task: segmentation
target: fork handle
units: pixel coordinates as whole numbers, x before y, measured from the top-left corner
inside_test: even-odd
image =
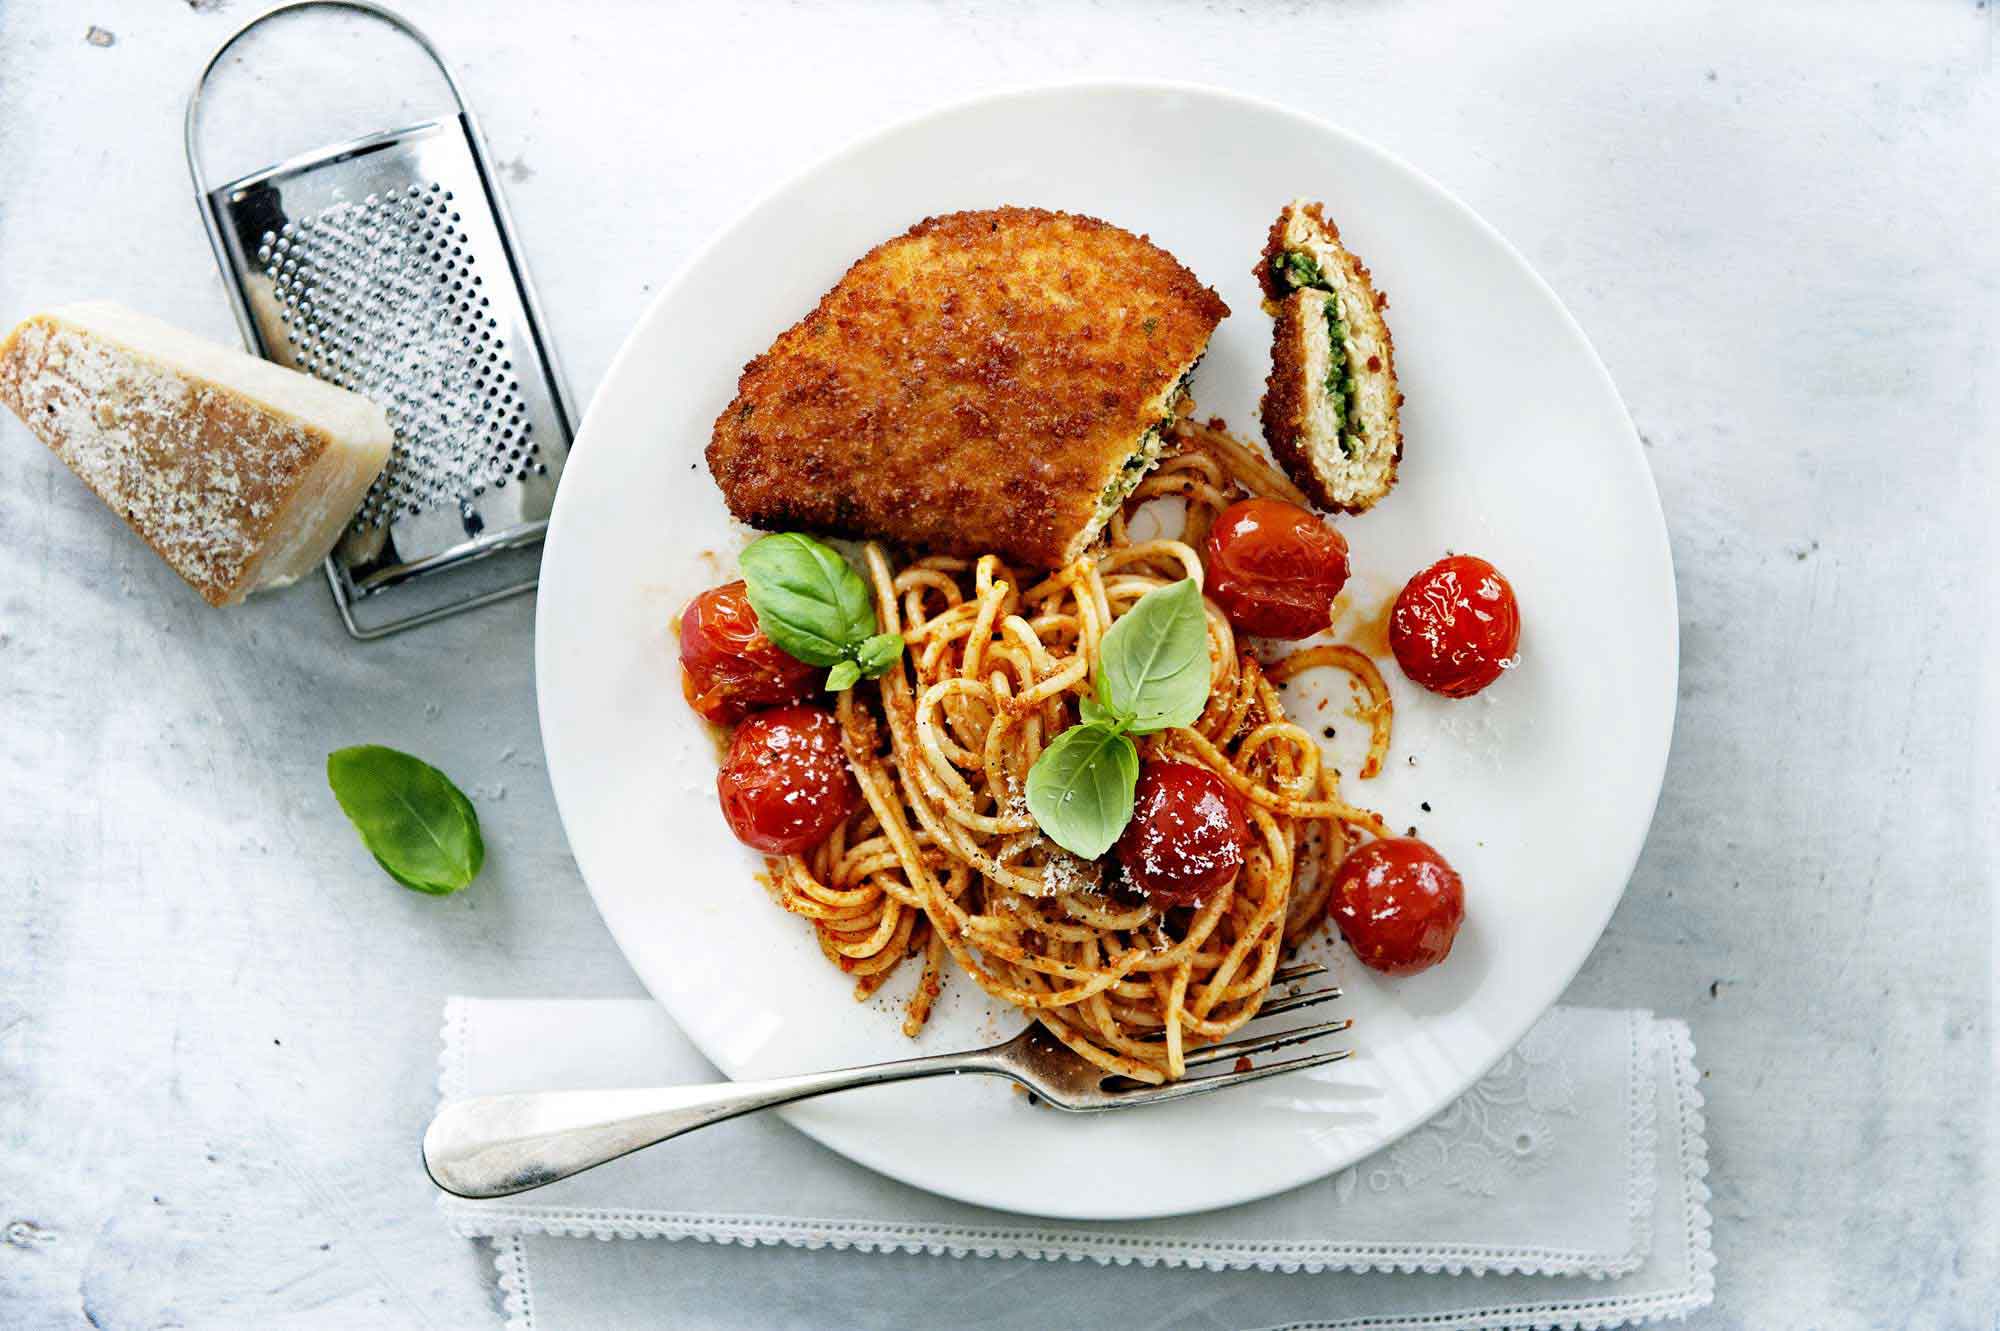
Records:
[[[942,1075],[1004,1072],[990,1051],[971,1051],[775,1079],[653,1088],[520,1093],[452,1100],[442,1105],[423,1137],[423,1160],[430,1177],[442,1190],[465,1198],[494,1198],[540,1187],[681,1134],[744,1114],[832,1092]]]

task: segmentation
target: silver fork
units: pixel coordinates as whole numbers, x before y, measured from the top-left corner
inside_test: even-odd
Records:
[[[1106,1073],[1072,1052],[1036,1023],[1009,1041],[983,1049],[775,1079],[655,1088],[506,1094],[451,1101],[441,1106],[423,1138],[424,1167],[440,1189],[468,1199],[505,1196],[545,1185],[712,1123],[830,1092],[935,1076],[974,1073],[1008,1077],[1059,1111],[1092,1112],[1163,1103],[1346,1059],[1352,1049],[1321,1051],[1258,1066],[1152,1086]],[[1191,1071],[1281,1049],[1350,1029],[1352,1020],[1339,1019],[1192,1049],[1184,1060]],[[1341,997],[1341,989],[1331,986],[1273,997],[1261,1007],[1259,1018],[1303,1009]],[[1290,985],[1327,974],[1316,962],[1279,969],[1272,985]]]

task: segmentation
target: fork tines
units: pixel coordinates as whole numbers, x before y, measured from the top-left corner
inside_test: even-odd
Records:
[[[1343,991],[1338,985],[1328,985],[1321,988],[1269,998],[1262,1004],[1253,1020],[1285,1014],[1343,997]],[[1294,983],[1327,974],[1326,968],[1316,963],[1303,963],[1278,970],[1272,977],[1272,986]],[[1235,1044],[1215,1046],[1202,1050],[1203,1062],[1215,1061],[1209,1055],[1220,1049],[1229,1049],[1234,1055],[1255,1051],[1238,1047],[1255,1041],[1240,1041]],[[1147,1038],[1155,1041],[1164,1037],[1155,1033]],[[1197,1060],[1191,1055],[1187,1061],[1191,1067]]]
[[[1268,1000],[1260,1008],[1257,1015],[1258,1019],[1287,1013],[1342,997],[1344,992],[1335,984],[1327,987]]]
[[[1147,1101],[1173,1099],[1243,1084],[1292,1071],[1321,1066],[1352,1057],[1352,1048],[1317,1051],[1286,1060],[1205,1077],[1188,1078],[1157,1087],[1110,1076],[1101,1084],[1104,1090],[1124,1100]],[[1192,1050],[1184,1060],[1188,1071],[1291,1047],[1353,1028],[1353,1019],[1343,1018],[1243,1038]],[[1339,986],[1329,986],[1268,1001],[1259,1009],[1258,1018],[1295,1011],[1342,997]],[[1272,984],[1295,982],[1326,974],[1326,968],[1315,963],[1304,963],[1275,972]]]
[[[1353,1026],[1353,1019],[1344,1018],[1200,1048],[1188,1054],[1184,1061],[1187,1068],[1202,1067],[1255,1054],[1272,1052],[1324,1036],[1345,1031]]]

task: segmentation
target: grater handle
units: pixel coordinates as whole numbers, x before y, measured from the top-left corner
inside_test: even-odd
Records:
[[[469,127],[482,174],[488,170],[480,144],[480,132],[455,75],[436,44],[408,19],[369,0],[290,0],[269,8],[224,38],[196,77],[182,124],[182,143],[188,155],[188,178],[194,181],[194,200],[202,217],[202,228],[208,232],[208,246],[225,273],[230,267],[230,252],[222,237],[222,225],[208,204],[208,174],[202,165],[202,92],[208,91],[208,78],[234,45],[270,19],[299,10],[347,10],[377,18],[422,48],[452,93],[452,102]],[[236,330],[250,350],[256,350],[256,321],[234,286],[230,290],[230,314],[236,315]]]
[[[269,20],[282,14],[313,9],[338,9],[362,13],[386,23],[418,46],[428,57],[447,84],[459,113],[470,118],[472,114],[454,73],[435,44],[422,31],[400,15],[369,0],[290,0],[256,15],[225,39],[205,63],[189,96],[184,117],[184,148],[197,199],[206,198],[208,187],[199,144],[200,106],[207,82],[217,64],[238,41]]]

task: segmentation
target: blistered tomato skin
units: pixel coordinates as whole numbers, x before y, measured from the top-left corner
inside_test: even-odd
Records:
[[[1307,637],[1330,627],[1333,603],[1349,576],[1348,546],[1340,533],[1303,508],[1279,500],[1256,498],[1233,504],[1217,517],[1204,544],[1205,594],[1215,602],[1238,630],[1256,636],[1291,640]]]
[[[1425,688],[1451,698],[1470,697],[1494,682],[1513,663],[1519,645],[1520,623],[1518,604],[1510,584],[1490,563],[1477,557],[1459,555],[1440,560],[1411,579],[1399,595],[1392,610],[1389,628],[1390,647],[1406,676]]]
[[[731,725],[760,708],[808,701],[816,694],[820,670],[780,650],[759,628],[742,580],[707,590],[692,599],[682,613],[679,636],[684,697],[697,713],[716,724]]]
[[[726,821],[739,841],[766,854],[800,854],[820,844],[856,806],[860,795],[843,751],[838,723],[825,708],[795,705],[758,712],[738,726],[717,779],[718,796]]]
[[[1187,762],[1154,760],[1144,766],[1136,790],[1133,816],[1113,849],[1132,885],[1156,904],[1168,906],[1193,904],[1230,882],[1243,866],[1248,832],[1240,799],[1224,781],[1202,766]]]
[[[1352,852],[1338,869],[1327,909],[1358,958],[1372,969],[1391,975],[1411,975],[1440,963],[1450,952],[1464,915],[1463,880],[1439,854],[1424,841],[1408,837],[1372,841]]]

